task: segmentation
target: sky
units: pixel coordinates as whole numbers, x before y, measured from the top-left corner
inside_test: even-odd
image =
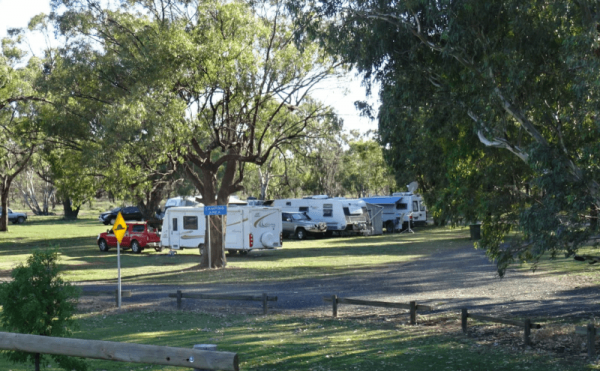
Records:
[[[351,72],[349,75],[339,79],[332,79],[319,84],[313,92],[313,96],[326,104],[333,107],[344,121],[344,127],[345,131],[357,130],[361,133],[366,133],[370,130],[377,130],[377,122],[359,116],[359,112],[354,108],[354,102],[358,100],[366,100],[375,108],[379,106],[378,99],[371,97],[366,97],[365,90],[361,85],[361,79]],[[7,28],[25,28],[32,17],[42,12],[46,14],[50,12],[49,0],[0,0],[0,39],[6,36]],[[45,46],[45,39],[39,35],[35,37],[29,37],[29,43],[34,52]],[[373,89],[376,95],[377,90]]]

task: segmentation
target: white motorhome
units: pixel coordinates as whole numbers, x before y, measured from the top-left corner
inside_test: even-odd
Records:
[[[348,231],[366,235],[371,234],[371,223],[365,201],[358,199],[348,199],[341,197],[332,198],[325,195],[307,197],[300,199],[286,199],[265,201],[265,205],[270,205],[281,208],[282,211],[297,211],[306,213],[310,218],[316,222],[324,222],[328,225],[326,234],[330,235],[334,232]]]
[[[277,208],[257,207],[227,207],[225,249],[231,253],[239,252],[243,254],[255,249],[272,249],[282,247],[282,223],[281,210]],[[206,229],[206,221],[204,213],[204,207],[171,207],[166,211],[163,221],[161,236],[161,246],[175,250],[187,248],[200,248],[200,254],[205,243]]]
[[[426,207],[420,195],[409,192],[402,192],[400,193],[395,193],[391,196],[381,196],[365,197],[361,199],[368,203],[378,205],[383,207],[382,216],[383,227],[389,232],[406,228],[411,221],[411,225],[425,225],[427,217]]]

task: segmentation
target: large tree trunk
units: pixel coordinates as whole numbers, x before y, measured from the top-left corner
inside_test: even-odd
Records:
[[[66,197],[63,200],[64,215],[64,219],[69,220],[76,220],[78,217],[78,213],[80,210],[80,206],[75,209],[72,208],[72,203],[70,198]]]

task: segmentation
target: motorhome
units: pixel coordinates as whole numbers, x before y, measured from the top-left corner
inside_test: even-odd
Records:
[[[427,215],[426,207],[420,195],[409,192],[402,192],[400,193],[395,193],[391,196],[381,196],[365,197],[361,199],[368,203],[378,205],[383,207],[382,216],[383,227],[389,232],[408,228],[408,223],[411,222],[411,226],[426,225]]]
[[[306,213],[314,222],[324,222],[328,225],[326,234],[330,235],[335,232],[338,233],[345,231],[366,235],[371,234],[371,223],[365,201],[358,199],[348,199],[341,197],[332,198],[325,195],[311,196],[300,199],[286,199],[265,201],[264,205],[270,205],[281,208],[282,211],[297,211]]]
[[[239,252],[243,254],[256,249],[273,249],[282,247],[282,217],[280,208],[264,207],[227,207],[225,250],[231,253]],[[201,254],[205,243],[206,231],[206,219],[204,213],[204,207],[171,207],[166,212],[163,221],[161,236],[161,246],[175,250],[180,250],[186,248],[199,248]]]

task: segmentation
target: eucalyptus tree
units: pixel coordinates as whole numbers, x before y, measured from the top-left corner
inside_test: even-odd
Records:
[[[430,177],[428,186],[437,188],[436,194],[453,194],[454,209],[476,208],[471,218],[483,220],[484,233],[480,245],[486,248],[490,257],[497,259],[500,273],[517,257],[535,262],[544,252],[573,254],[596,230],[597,207],[600,201],[597,145],[600,133],[598,117],[599,61],[598,29],[599,3],[590,1],[524,1],[511,0],[498,2],[431,0],[401,1],[355,0],[315,2],[318,12],[300,12],[307,30],[325,36],[329,46],[367,75],[374,75],[382,84],[383,107],[380,116],[381,139],[398,173],[405,171],[405,164]],[[473,172],[497,178],[482,184],[465,182],[457,188],[457,179],[474,180]],[[397,147],[403,135],[426,145]],[[497,191],[508,196],[503,207],[491,201]],[[504,245],[505,235],[514,230],[521,231],[520,237]],[[428,172],[426,159],[431,159],[438,175]],[[298,1],[294,9],[305,10],[306,6]],[[390,117],[403,118],[401,123],[390,121]],[[489,172],[491,164],[497,173]]]
[[[314,85],[335,71],[336,63],[322,49],[307,40],[295,42],[293,26],[278,3],[256,2],[251,6],[241,1],[172,1],[167,4],[145,1],[122,2],[118,8],[102,8],[98,2],[79,0],[54,0],[52,18],[59,32],[66,37],[67,43],[55,61],[55,70],[63,88],[63,106],[98,151],[111,158],[112,180],[132,183],[142,175],[149,175],[151,169],[164,169],[168,172],[181,169],[202,195],[204,205],[226,205],[230,194],[243,190],[245,164],[263,165],[283,144],[308,137],[307,129],[329,114],[325,106],[311,100],[309,94]],[[212,238],[212,267],[223,267],[225,262],[220,238]],[[211,223],[211,236],[221,236],[221,222]],[[203,253],[202,266],[208,266],[208,257]]]
[[[0,200],[2,213],[0,217],[0,231],[7,231],[7,205],[9,192],[15,179],[28,165],[32,157],[39,147],[43,140],[43,136],[37,114],[41,108],[37,103],[46,100],[37,93],[33,82],[42,70],[41,62],[35,58],[25,61],[26,53],[18,48],[18,34],[15,39],[6,38],[2,40],[2,47],[0,51]]]

